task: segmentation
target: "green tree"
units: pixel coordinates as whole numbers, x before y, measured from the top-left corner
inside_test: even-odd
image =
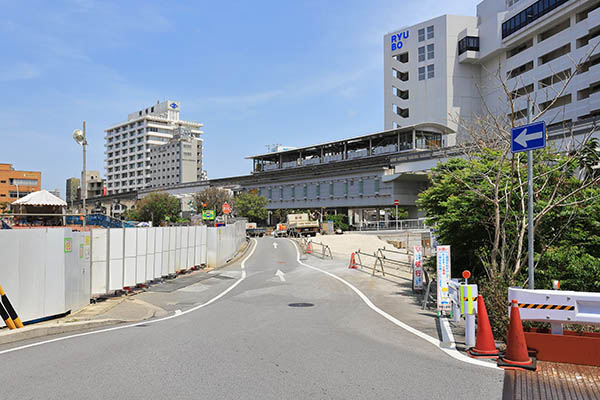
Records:
[[[197,193],[193,196],[194,200],[194,206],[198,213],[203,209],[215,210],[216,215],[223,215],[222,211],[222,207],[224,203],[231,203],[232,199],[231,191],[225,189],[214,187],[210,187],[201,192]],[[206,204],[206,207],[203,207],[203,204]]]
[[[247,192],[242,192],[233,198],[233,206],[236,215],[246,217],[251,222],[259,223],[265,221],[268,215],[268,212],[266,208],[268,201],[264,196],[261,196]]]
[[[325,221],[333,221],[334,223],[334,229],[340,229],[346,232],[349,228],[348,221],[348,216],[345,214],[336,214],[338,215],[330,214],[326,214],[324,220]]]
[[[137,202],[135,211],[133,215],[135,220],[142,221],[152,221],[153,226],[158,226],[167,221],[176,221],[180,213],[181,209],[180,201],[175,197],[163,192],[154,192],[156,193],[151,193]]]

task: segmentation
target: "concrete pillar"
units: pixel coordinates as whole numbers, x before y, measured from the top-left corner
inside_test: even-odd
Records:
[[[413,127],[412,134],[412,149],[415,150],[416,150],[416,131]]]

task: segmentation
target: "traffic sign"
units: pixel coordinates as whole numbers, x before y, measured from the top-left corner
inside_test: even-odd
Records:
[[[230,205],[226,202],[225,202],[222,207],[222,212],[225,214],[230,214],[231,210],[231,209]]]
[[[214,220],[215,218],[215,211],[213,210],[203,210],[202,213],[202,219],[205,220]]]
[[[397,206],[399,205],[399,200],[394,200],[394,205]]]
[[[512,129],[511,134],[512,138],[511,143],[511,151],[514,153],[544,148],[546,145],[546,126],[544,121],[534,123],[522,126]]]

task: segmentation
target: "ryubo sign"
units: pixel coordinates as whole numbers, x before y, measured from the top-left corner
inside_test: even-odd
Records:
[[[407,29],[406,31],[396,34],[392,35],[391,38],[391,51],[393,51],[401,49],[403,45],[402,39],[408,39],[409,37],[409,32]]]
[[[422,246],[414,246],[413,255],[414,253],[414,258],[413,271],[414,275],[413,279],[414,283],[414,289],[423,289],[423,277],[422,254]]]
[[[438,311],[449,311],[451,308],[449,288],[449,283],[451,274],[450,253],[450,246],[437,246],[437,276],[438,280],[437,285],[437,301]]]

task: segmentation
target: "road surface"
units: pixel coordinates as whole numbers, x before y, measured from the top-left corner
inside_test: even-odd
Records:
[[[0,347],[0,391],[2,399],[101,399],[118,398],[141,399],[467,399],[501,399],[503,372],[475,366],[452,358],[422,339],[396,326],[366,306],[356,293],[334,278],[298,263],[295,244],[287,239],[262,238],[252,242],[243,265],[238,262],[220,271],[219,279],[210,279],[172,293],[154,293],[156,301],[169,311],[169,319],[67,338],[59,337],[16,343]],[[36,344],[47,339],[58,339],[50,343]]]

